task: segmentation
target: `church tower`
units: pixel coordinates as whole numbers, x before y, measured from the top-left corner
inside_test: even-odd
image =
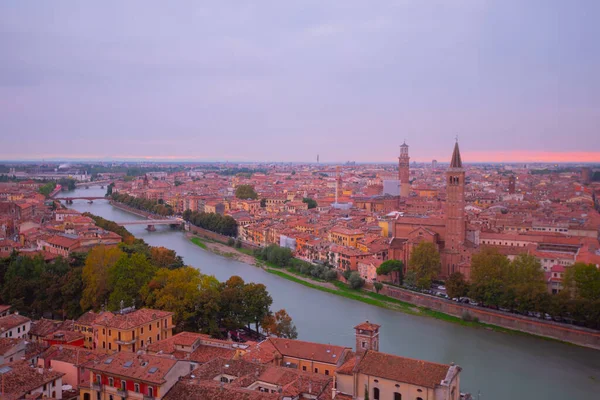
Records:
[[[400,146],[399,167],[400,197],[408,197],[410,193],[409,172],[409,157],[408,150],[409,146],[405,142]]]
[[[368,320],[354,327],[355,331],[356,345],[356,353],[360,354],[365,352],[368,350],[375,351],[379,351],[379,331],[380,325],[372,323],[371,324]]]
[[[445,245],[442,269],[442,274],[447,277],[454,272],[459,271],[460,255],[461,249],[465,240],[466,231],[465,212],[465,171],[463,167],[459,149],[458,141],[456,141],[451,161],[450,166],[446,173],[447,195],[445,209],[446,228]]]

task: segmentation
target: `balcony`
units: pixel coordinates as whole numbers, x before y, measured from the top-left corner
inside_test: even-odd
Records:
[[[102,391],[102,384],[97,382],[93,382],[91,385],[92,390],[98,391]]]
[[[122,397],[124,398],[128,397],[126,396],[128,395],[126,390],[117,389],[117,395]]]
[[[128,340],[123,340],[119,339],[115,340],[115,343],[122,345],[128,345],[136,343],[137,339],[137,338],[133,337],[135,338]]]
[[[143,398],[143,400],[155,400],[156,398],[154,396],[144,395]]]

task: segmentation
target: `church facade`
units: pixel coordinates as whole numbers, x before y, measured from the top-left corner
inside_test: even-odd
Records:
[[[441,256],[441,277],[446,278],[454,272],[461,272],[468,279],[470,275],[470,258],[472,246],[466,239],[466,233],[467,223],[465,215],[465,171],[463,167],[458,142],[454,146],[450,166],[446,172],[446,190],[447,194],[445,203],[443,216],[429,216],[425,215],[411,216],[398,216],[393,225],[393,233],[390,242],[389,255],[391,259],[402,260],[407,268],[413,248],[422,242],[429,242],[434,244]]]

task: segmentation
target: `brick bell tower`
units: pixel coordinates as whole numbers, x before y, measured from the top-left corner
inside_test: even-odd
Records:
[[[410,160],[408,152],[409,147],[405,142],[400,146],[399,167],[400,197],[408,197],[410,193],[410,189],[409,176],[410,172],[409,167],[409,160]]]
[[[367,350],[374,351],[379,351],[379,331],[380,325],[371,323],[368,321],[366,321],[354,327],[355,331],[356,341],[356,353],[360,354],[366,352]]]
[[[447,277],[454,272],[459,271],[459,267],[461,251],[466,236],[465,205],[465,171],[462,164],[458,142],[458,139],[455,144],[450,165],[446,173],[447,195],[445,210],[446,229],[444,255],[442,259],[442,274]]]

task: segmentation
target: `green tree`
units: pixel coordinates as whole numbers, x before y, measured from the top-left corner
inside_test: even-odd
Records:
[[[462,297],[467,296],[469,290],[469,286],[465,279],[463,274],[459,272],[454,272],[448,278],[445,283],[447,295],[451,298],[458,298]]]
[[[226,282],[222,284],[221,295],[221,311],[220,309],[221,324],[227,329],[237,329],[242,327],[248,322],[248,318],[246,310],[246,303],[244,300],[244,291],[245,283],[243,279],[238,276],[231,276]]]
[[[547,290],[544,273],[541,265],[537,258],[532,255],[522,254],[516,257],[510,264],[504,279],[508,283],[510,296],[514,296],[514,301],[518,310],[524,311],[541,310],[540,302]],[[510,297],[506,301],[510,301]]]
[[[240,185],[236,187],[235,196],[239,199],[251,199],[255,200],[259,197],[258,196],[254,189],[255,188],[251,185]]]
[[[593,301],[600,299],[600,270],[593,264],[587,264],[579,262],[571,266],[566,271],[564,282],[565,288],[571,292],[574,297]]]
[[[174,323],[180,330],[194,328],[190,324],[196,312],[196,307],[199,301],[200,297],[201,273],[196,269],[188,266],[171,270],[164,268],[159,269],[153,279],[145,286],[141,289],[141,296],[145,305],[149,307],[174,312]]]
[[[118,248],[102,246],[95,246],[88,254],[82,273],[83,288],[82,298],[80,303],[82,310],[99,309],[109,296],[108,271],[113,267],[122,256],[123,252]]]
[[[392,275],[392,281],[396,284],[402,285],[404,277],[403,275],[404,269],[404,263],[400,260],[395,260],[391,259],[385,261],[378,267],[376,271],[377,275],[385,275],[387,276]]]
[[[379,293],[383,287],[383,284],[379,282],[375,282],[373,285],[375,289],[376,293]]]
[[[242,292],[244,301],[245,309],[248,317],[247,322],[249,327],[251,322],[255,323],[257,332],[259,329],[260,323],[268,313],[273,301],[263,284],[250,283],[245,285]]]
[[[316,201],[314,199],[310,198],[303,198],[303,202],[308,204],[308,209],[312,209],[317,207],[318,205]]]
[[[219,317],[221,309],[221,298],[220,283],[213,275],[201,275],[200,290],[200,296],[196,308],[194,320],[197,327],[200,331],[211,335],[214,337],[221,337],[221,333],[219,327]]]
[[[489,305],[497,306],[501,304],[502,296],[505,292],[507,288],[507,283],[505,279],[510,264],[509,260],[496,249],[488,247],[485,247],[479,252],[473,255],[471,265],[471,280],[470,297]]]
[[[409,270],[415,271],[417,285],[421,288],[429,288],[433,279],[435,279],[439,274],[441,270],[440,256],[434,244],[430,242],[422,242],[413,248],[409,262]]]
[[[363,279],[357,271],[353,271],[350,275],[348,281],[350,288],[357,290],[363,287],[365,283],[364,279]]]
[[[147,257],[143,254],[136,253],[129,255],[122,255],[116,263],[108,270],[109,286],[111,290],[108,301],[109,310],[119,310],[122,304],[128,306],[141,303],[141,297],[140,292],[142,288],[150,282],[156,272],[157,268],[150,263]]]

